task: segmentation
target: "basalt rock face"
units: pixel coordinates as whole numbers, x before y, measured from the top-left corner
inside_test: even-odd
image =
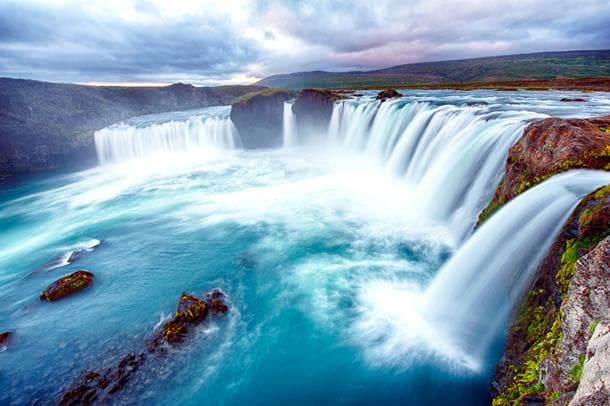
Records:
[[[233,103],[230,116],[233,123],[239,132],[244,148],[248,149],[277,147],[282,145],[283,117],[283,110],[284,102],[294,97],[295,93],[291,91],[282,89],[269,89],[261,91],[247,94],[239,98]]]
[[[566,119],[551,118],[542,120],[529,125],[518,142],[510,148],[507,160],[504,179],[497,189],[493,199],[485,210],[480,214],[479,223],[484,221],[503,205],[517,195],[555,174],[577,168],[585,168],[610,170],[610,116],[591,119]]]
[[[386,89],[384,90],[379,92],[376,97],[377,100],[381,100],[382,102],[387,100],[393,98],[401,97],[402,95],[397,91],[393,89]]]
[[[292,108],[295,115],[298,132],[302,138],[316,137],[325,135],[329,125],[332,113],[334,102],[346,97],[340,94],[329,90],[319,89],[304,89],[299,93],[294,102]]]
[[[584,384],[583,366],[586,370],[591,356],[587,349],[589,339],[598,324],[608,324],[610,317],[610,214],[607,209],[610,205],[610,184],[597,190],[586,196],[573,212],[541,264],[527,293],[520,304],[508,333],[505,352],[497,367],[492,387],[495,395],[494,404],[501,405],[523,402],[526,395],[543,396],[547,403],[561,405],[569,403],[580,384]]]
[[[256,86],[228,86],[213,88],[201,88],[183,84],[176,84],[164,87],[100,87],[41,82],[28,80],[0,78],[0,180],[19,174],[49,169],[88,165],[97,163],[93,135],[96,130],[133,116],[198,108],[215,105],[230,104],[236,97],[261,88]]]

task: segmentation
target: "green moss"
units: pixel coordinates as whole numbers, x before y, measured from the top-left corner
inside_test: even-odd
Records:
[[[590,337],[594,334],[595,330],[597,327],[599,323],[599,320],[593,320],[588,329],[589,337]]]
[[[551,401],[552,400],[557,400],[561,396],[561,392],[559,391],[555,391],[551,393],[549,397]]]
[[[599,126],[599,130],[606,133],[610,133],[610,127],[604,126]]]
[[[580,382],[580,381],[584,367],[584,365],[586,358],[585,354],[581,354],[578,360],[571,369],[570,371],[570,375],[572,378],[576,383]]]

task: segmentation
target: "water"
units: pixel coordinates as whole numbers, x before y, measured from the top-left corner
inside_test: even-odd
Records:
[[[230,296],[232,310],[224,319],[205,322],[189,340],[169,355],[145,364],[114,399],[117,403],[176,404],[298,404],[325,403],[488,404],[487,383],[498,354],[493,352],[495,333],[477,348],[463,329],[474,324],[462,314],[488,302],[490,313],[481,313],[481,320],[499,321],[498,333],[512,298],[489,302],[481,292],[515,275],[525,259],[534,262],[519,244],[547,244],[552,224],[558,224],[581,195],[608,179],[606,174],[575,172],[551,180],[516,199],[472,236],[472,223],[485,199],[473,196],[500,177],[506,150],[526,121],[544,114],[583,115],[610,112],[607,96],[594,93],[586,106],[565,108],[553,94],[474,92],[426,92],[371,109],[368,94],[359,102],[344,102],[336,107],[327,145],[312,145],[298,138],[290,149],[242,151],[237,143],[185,144],[191,121],[217,120],[217,125],[204,136],[214,140],[230,125],[225,113],[211,110],[150,116],[116,126],[97,136],[106,141],[111,131],[139,132],[139,137],[110,138],[104,165],[79,173],[50,175],[7,187],[0,196],[0,329],[16,332],[9,349],[0,355],[0,404],[51,403],[83,371],[111,366],[127,352],[143,350],[145,338],[172,313],[181,291],[197,293],[219,286]],[[85,292],[55,303],[42,303],[36,298],[43,288],[57,278],[82,267],[96,273],[95,285]],[[169,148],[148,148],[167,138],[159,127],[168,123],[177,128]],[[508,99],[484,106],[467,107],[464,100],[494,97]],[[416,123],[424,116],[441,122],[435,134]],[[337,112],[350,104],[360,110],[351,123]],[[548,201],[558,201],[540,216],[531,216],[531,211]],[[485,260],[505,241],[498,264]],[[449,308],[461,311],[455,322],[445,324]],[[410,138],[417,138],[417,148],[405,148]],[[518,228],[519,239],[503,238]],[[534,239],[536,229],[544,230],[544,239]],[[72,263],[65,256],[80,249]],[[442,130],[449,125],[454,136]],[[445,177],[445,187],[436,177]]]

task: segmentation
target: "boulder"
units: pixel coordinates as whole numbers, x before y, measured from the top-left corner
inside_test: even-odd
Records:
[[[381,100],[381,102],[383,102],[389,99],[394,98],[395,98],[403,96],[397,91],[393,89],[386,89],[379,92],[376,97],[377,100]]]
[[[69,296],[85,289],[90,286],[94,279],[94,275],[90,272],[84,270],[80,270],[69,275],[63,277],[54,282],[50,285],[41,293],[40,298],[41,300],[54,301]]]
[[[191,322],[195,323],[204,320],[208,312],[208,307],[205,301],[187,293],[183,293],[179,300],[175,315],[175,319],[184,322]]]
[[[219,289],[215,289],[210,292],[206,293],[206,300],[211,311],[216,315],[221,315],[227,312],[229,309],[228,305],[225,302],[226,297],[224,293]]]
[[[492,200],[479,217],[479,224],[489,218],[493,213],[507,202],[519,194],[555,174],[572,169],[581,168],[610,170],[610,116],[587,119],[569,119],[547,118],[529,125],[520,139],[510,148],[506,162],[504,179],[498,187]]]
[[[281,89],[265,89],[265,90],[249,93],[240,97],[232,104],[230,116],[231,120],[238,131],[244,148],[248,149],[261,148],[269,148],[281,146],[283,139],[282,135],[283,127],[283,110],[284,102],[293,98],[295,93],[289,90]]]

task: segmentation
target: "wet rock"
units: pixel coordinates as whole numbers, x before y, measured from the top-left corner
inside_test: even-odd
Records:
[[[41,300],[54,301],[66,297],[83,290],[90,286],[95,276],[90,272],[84,270],[80,270],[69,275],[63,277],[54,282],[50,285],[41,293],[40,298]]]
[[[206,293],[206,300],[213,314],[217,315],[221,315],[227,312],[229,309],[228,305],[225,303],[226,295],[219,289],[215,289],[210,292]]]
[[[586,102],[587,100],[583,98],[561,98],[560,101],[563,102]]]
[[[0,333],[0,352],[2,352],[8,348],[9,341],[10,337],[12,334],[12,332],[8,331],[6,332],[4,332]]]
[[[604,131],[610,127],[610,116],[590,119],[568,119],[548,118],[529,125],[520,139],[510,148],[506,163],[504,179],[497,188],[493,199],[479,217],[479,223],[483,222],[507,202],[516,196],[555,174],[578,168],[599,169],[610,170],[610,131]]]
[[[134,353],[129,353],[121,359],[116,367],[107,370],[103,373],[93,372],[88,372],[82,375],[76,384],[64,394],[59,403],[63,406],[67,406],[89,404],[96,402],[108,402],[108,396],[121,390],[128,381],[131,376],[142,364],[145,360],[145,353],[140,353],[137,357]]]
[[[130,353],[120,359],[116,367],[108,369],[102,372],[88,372],[82,375],[63,395],[60,401],[60,405],[74,405],[89,404],[97,401],[107,402],[112,394],[119,392],[133,375],[148,359],[156,354],[166,354],[168,349],[185,341],[189,333],[193,331],[194,327],[204,321],[208,314],[210,307],[215,314],[225,312],[229,309],[224,302],[225,294],[219,289],[213,289],[206,297],[209,303],[189,293],[183,293],[179,299],[174,318],[166,323],[145,342],[148,353],[142,351],[137,355]]]
[[[175,315],[176,320],[184,322],[193,322],[195,323],[204,320],[208,312],[208,307],[205,301],[187,293],[183,293],[179,300]]]
[[[377,100],[381,100],[381,102],[383,102],[389,99],[394,98],[395,98],[403,96],[397,91],[393,89],[386,89],[379,92],[376,97]]]

